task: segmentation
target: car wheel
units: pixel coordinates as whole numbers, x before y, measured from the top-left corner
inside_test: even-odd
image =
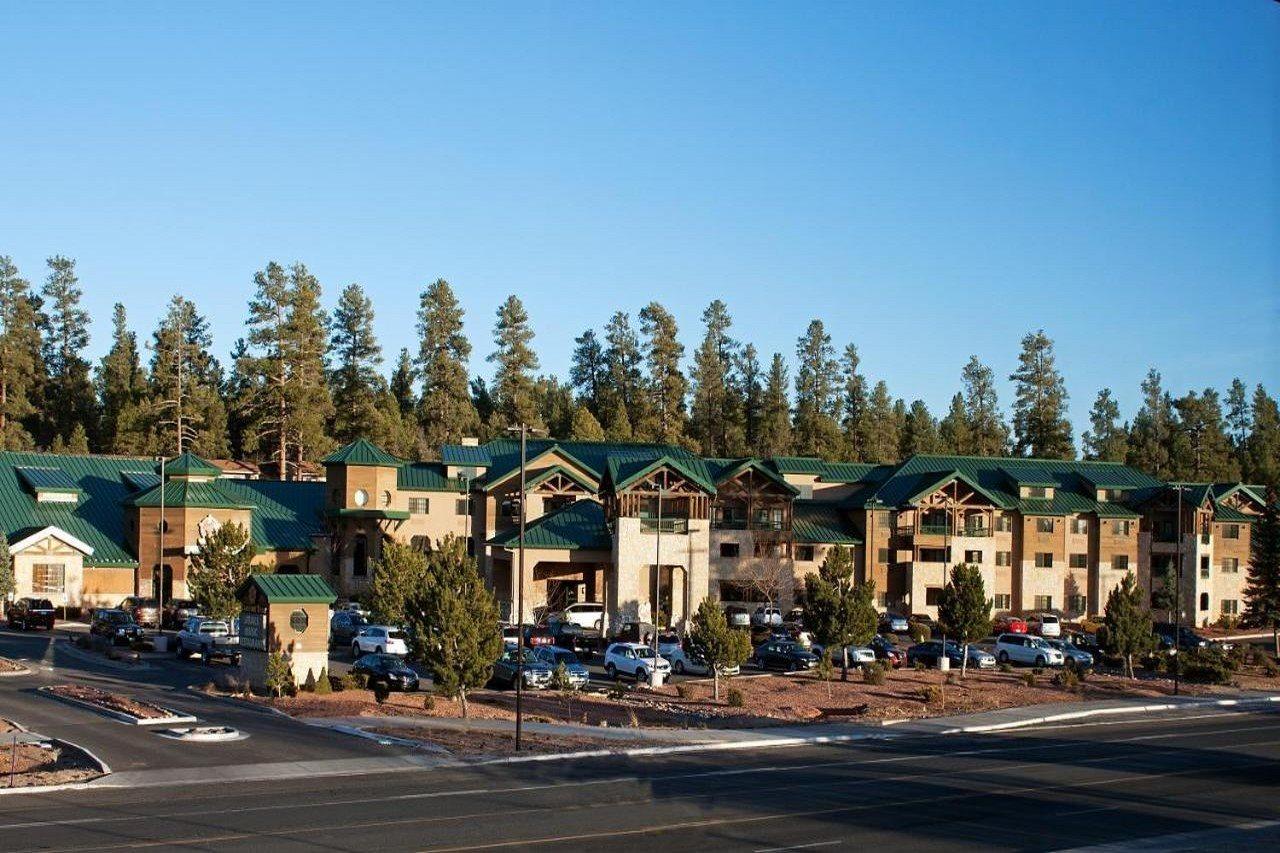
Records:
[[[1038,655],[1035,660],[1036,666],[1040,667],[1044,667],[1046,664],[1046,658],[1042,655]]]
[[[185,652],[183,644],[181,639],[178,639],[175,643],[175,654],[178,659],[183,659],[185,656]]]
[[[649,679],[646,669],[643,667],[638,667],[635,672],[634,676],[636,683],[647,682]]]
[[[353,643],[351,649],[352,655],[355,659],[361,656],[361,651],[358,643]]]
[[[618,681],[618,673],[614,664],[610,663],[605,666],[606,677],[611,680]]]
[[[683,675],[685,672],[685,667],[682,660],[677,659],[675,663],[673,668],[675,673]]]
[[[999,661],[1007,664],[1009,661],[1009,656],[1007,651],[1001,650],[998,655]]]
[[[375,653],[378,654],[383,654],[384,650],[382,646],[378,646],[376,647],[375,648]]]

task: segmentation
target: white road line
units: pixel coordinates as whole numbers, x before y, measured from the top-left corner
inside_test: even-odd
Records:
[[[780,847],[764,848],[757,849],[752,853],[783,853],[783,851],[802,850],[820,847],[832,846],[842,843],[843,839],[836,839],[834,840],[826,841]]]

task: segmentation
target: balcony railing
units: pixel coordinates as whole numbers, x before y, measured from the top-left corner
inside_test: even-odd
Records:
[[[688,519],[680,518],[640,518],[640,531],[647,533],[657,533],[684,534],[688,533]]]
[[[922,535],[944,535],[948,534],[950,530],[950,525],[945,524],[921,524],[919,530]]]
[[[1202,545],[1207,545],[1211,544],[1211,534],[1207,533],[1201,533],[1200,536],[1200,541]]]
[[[985,527],[964,527],[962,535],[968,537],[986,537],[992,535],[992,529]]]
[[[744,519],[717,519],[712,522],[713,529],[728,530],[744,530],[748,529],[748,522]]]

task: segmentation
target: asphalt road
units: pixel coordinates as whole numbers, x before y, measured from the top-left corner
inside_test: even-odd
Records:
[[[764,851],[846,849],[914,850],[1001,849],[1047,850],[1118,844],[1104,849],[1201,850],[1280,846],[1280,715],[1273,713],[1186,713],[1178,716],[1056,727],[997,737],[910,737],[845,745],[570,762],[557,761],[406,772],[338,779],[0,797],[0,850],[117,850],[154,847],[214,850],[477,850],[481,849],[738,850]]]

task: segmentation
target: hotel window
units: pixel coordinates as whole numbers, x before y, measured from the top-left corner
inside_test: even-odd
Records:
[[[926,606],[936,606],[939,604],[942,588],[938,587],[928,587],[926,590]]]
[[[1053,568],[1053,554],[1050,552],[1036,552],[1035,557],[1035,566],[1038,568]]]
[[[740,547],[739,543],[720,543],[720,558],[735,558],[739,557],[740,551]]]
[[[1239,573],[1239,559],[1234,557],[1229,557],[1224,559],[1223,557],[1221,569],[1224,573]]]
[[[1240,526],[1237,524],[1227,524],[1222,526],[1222,534],[1225,539],[1239,539],[1240,531]]]
[[[944,563],[949,561],[947,553],[948,549],[938,548],[922,548],[920,551],[920,562]]]
[[[813,562],[815,554],[814,546],[810,545],[799,545],[796,551],[796,560],[804,562]]]
[[[1239,614],[1239,601],[1234,599],[1223,599],[1221,602],[1221,613],[1224,615],[1234,616]]]
[[[456,502],[456,506],[455,511],[457,515],[464,516],[469,513],[469,506],[470,502],[468,498],[459,498]]]
[[[983,557],[983,553],[979,550],[966,550],[964,558],[965,563],[972,564],[981,564]]]
[[[998,551],[996,554],[996,566],[1012,566],[1012,552],[1008,551]]]
[[[1069,556],[1069,567],[1075,569],[1080,569],[1087,568],[1087,554],[1074,553]]]
[[[1011,515],[1003,513],[997,515],[995,519],[995,530],[998,532],[1011,532],[1013,528],[1013,520]]]
[[[1025,487],[1025,497],[1036,499],[1044,499],[1048,497],[1049,488],[1042,486]]]
[[[1112,534],[1118,536],[1127,536],[1131,535],[1132,525],[1132,520],[1112,520]]]
[[[1049,517],[1036,517],[1036,531],[1039,533],[1052,533],[1054,529],[1054,519]]]
[[[1067,596],[1067,607],[1070,612],[1075,613],[1084,613],[1087,608],[1087,600],[1086,596],[1079,594],[1075,594]]]
[[[1050,595],[1038,595],[1034,597],[1034,609],[1039,610],[1053,610],[1053,597]]]
[[[886,548],[881,548],[877,550],[877,561],[881,564],[888,564],[890,561],[890,549]]]
[[[352,571],[354,577],[363,577],[367,576],[369,562],[367,537],[362,534],[355,537],[353,548],[353,567]]]
[[[1129,559],[1128,555],[1114,555],[1112,559],[1112,568],[1115,570],[1127,571],[1129,568]]]
[[[65,566],[61,564],[39,563],[33,565],[32,593],[47,593],[61,594],[65,592]]]
[[[1011,595],[998,593],[993,595],[993,607],[997,610],[1008,610],[1011,606]]]
[[[1071,520],[1071,532],[1074,534],[1086,534],[1088,531],[1088,519],[1081,517],[1073,517]]]
[[[417,497],[412,497],[408,499],[408,511],[412,514],[427,514],[429,511],[429,498]]]

